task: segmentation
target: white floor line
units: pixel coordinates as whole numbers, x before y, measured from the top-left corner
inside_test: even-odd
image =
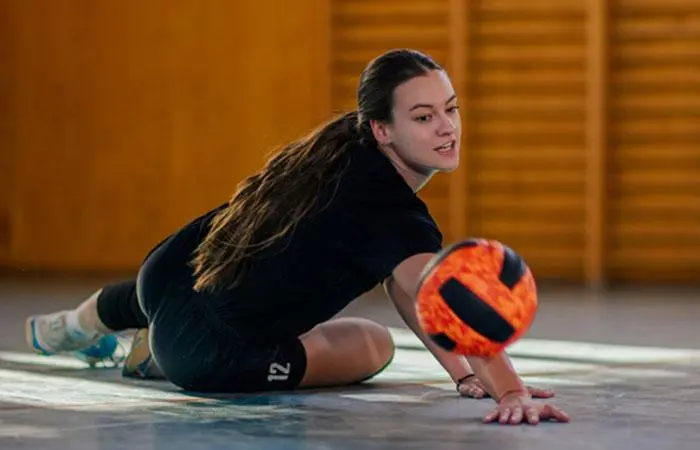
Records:
[[[700,350],[694,349],[679,349],[594,343],[579,341],[539,339],[524,338],[510,346],[507,351],[510,356],[515,357],[542,358],[583,361],[593,363],[616,364],[640,364],[685,361],[700,361]],[[425,348],[421,341],[408,329],[396,328],[389,328],[397,346],[405,348]]]

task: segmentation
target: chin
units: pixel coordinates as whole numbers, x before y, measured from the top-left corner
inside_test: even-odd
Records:
[[[433,170],[444,173],[449,173],[455,171],[459,166],[459,160],[455,159],[454,161],[448,161],[450,162],[442,161],[438,162],[433,165]]]
[[[438,169],[439,172],[446,173],[450,173],[454,171],[458,168],[458,165],[454,165],[456,166],[450,166],[452,167]]]

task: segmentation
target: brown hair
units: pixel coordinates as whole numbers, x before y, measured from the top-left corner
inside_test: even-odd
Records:
[[[319,194],[342,176],[342,166],[336,163],[351,144],[362,139],[373,140],[370,120],[391,124],[394,91],[397,86],[417,76],[425,75],[429,70],[443,70],[429,57],[414,50],[395,50],[386,53],[371,61],[362,73],[357,91],[358,111],[344,114],[324,124],[303,138],[285,146],[269,160],[259,172],[243,181],[227,206],[212,219],[208,233],[196,250],[192,262],[196,279],[194,290],[212,290],[222,284],[233,286],[239,283],[249,258],[268,248],[295,228],[317,205]]]

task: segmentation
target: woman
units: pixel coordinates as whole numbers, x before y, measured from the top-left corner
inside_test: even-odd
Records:
[[[451,376],[461,394],[479,396],[486,391],[499,405],[484,420],[505,423],[536,422],[549,419],[568,421],[567,415],[552,405],[536,403],[511,366],[505,353],[494,359],[464,358],[439,349],[418,329],[413,298],[422,269],[442,245],[442,235],[425,205],[415,194],[438,171],[452,172],[458,165],[461,129],[456,94],[445,71],[429,57],[412,50],[395,50],[377,57],[363,71],[357,93],[357,111],[341,116],[302,139],[286,146],[258,173],[245,180],[230,201],[191,222],[157,246],[146,258],[136,280],[104,287],[76,309],[27,319],[28,342],[35,351],[45,354],[76,350],[98,359],[109,356],[114,346],[105,349],[105,334],[132,328],[140,329],[123,373],[129,376],[162,376],[186,390],[240,392],[344,385],[363,381],[379,373],[392,359],[394,346],[388,329],[369,320],[354,318],[330,319],[354,299],[381,283],[400,314]],[[533,392],[540,396],[551,396],[550,392]]]

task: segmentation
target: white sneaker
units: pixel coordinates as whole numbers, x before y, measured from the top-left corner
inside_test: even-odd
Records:
[[[26,342],[35,353],[48,356],[60,353],[71,353],[78,358],[86,362],[92,366],[99,362],[108,360],[118,364],[118,359],[115,354],[119,346],[116,336],[112,335],[103,335],[88,336],[80,332],[70,333],[66,325],[66,315],[69,311],[62,311],[55,313],[28,317],[25,326]]]

